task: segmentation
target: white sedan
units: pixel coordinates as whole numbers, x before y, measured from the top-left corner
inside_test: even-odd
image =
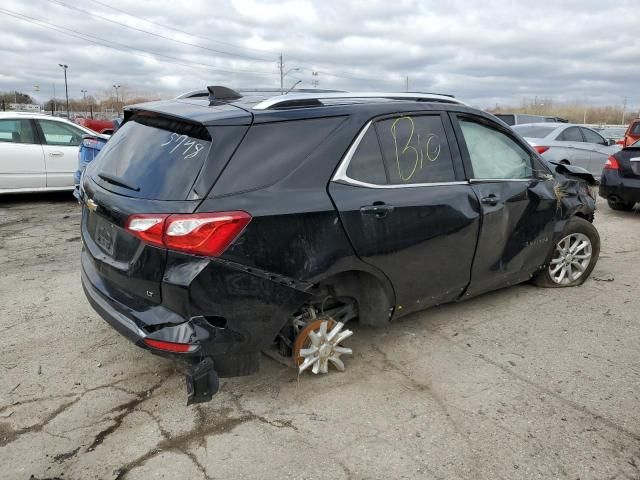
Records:
[[[0,193],[74,190],[74,173],[78,167],[78,150],[84,134],[95,134],[95,132],[64,119],[40,114],[32,114],[12,112],[0,112]]]

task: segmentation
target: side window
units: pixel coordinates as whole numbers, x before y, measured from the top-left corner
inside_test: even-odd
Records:
[[[82,140],[82,131],[73,127],[57,121],[45,120],[38,120],[40,126],[43,132],[45,139],[47,145],[68,146],[78,146]]]
[[[475,179],[522,179],[531,178],[532,174],[531,157],[530,153],[507,135],[497,130],[481,124],[465,120],[460,120],[460,125],[470,158]]]
[[[589,129],[585,128],[581,128],[582,133],[586,141],[586,142],[591,143],[601,144],[605,143],[605,139],[595,132]]]
[[[584,142],[584,140],[578,128],[579,127],[569,127],[563,131],[559,134],[556,140],[559,141],[580,142]]]
[[[390,184],[438,183],[455,181],[455,174],[446,136],[440,115],[421,115],[419,116],[405,116],[379,121],[376,125],[382,148],[384,160],[389,176]]]
[[[381,185],[387,184],[387,179],[382,156],[375,128],[371,124],[361,141],[355,153],[351,159],[346,173],[349,178],[366,183]]]
[[[31,144],[35,143],[35,136],[29,120],[25,119],[4,119],[0,121],[0,142],[7,143]]]

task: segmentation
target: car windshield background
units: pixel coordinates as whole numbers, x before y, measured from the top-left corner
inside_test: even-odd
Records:
[[[561,132],[558,136],[556,140],[558,141],[577,142],[584,142],[583,138],[578,127],[569,127]]]
[[[0,121],[0,142],[10,143],[29,144],[35,143],[34,139],[35,137],[30,121],[27,119],[4,119]]]
[[[477,123],[461,119],[460,124],[474,173],[474,179],[524,179],[531,178],[532,174],[531,157],[529,153],[508,136],[499,131]]]
[[[389,177],[389,183],[395,185],[434,183],[451,182],[456,180],[452,159],[442,121],[441,115],[421,115],[419,116],[403,116],[377,122],[376,127],[383,153],[383,157]]]
[[[552,126],[532,124],[524,124],[522,125],[518,125],[513,127],[514,130],[523,137],[534,138],[545,138],[554,131],[558,127]]]
[[[137,115],[125,123],[116,132],[106,144],[97,160],[98,164],[95,170],[96,175],[103,173],[115,178],[123,180],[123,183],[139,190],[127,193],[142,198],[165,200],[185,200],[208,155],[212,142],[208,131],[202,126],[185,123],[159,117]],[[107,189],[112,186],[102,183]]]
[[[370,126],[361,141],[347,168],[347,176],[352,179],[362,182],[371,184],[382,185],[387,184],[387,176],[384,165],[381,151],[375,128]]]
[[[605,143],[605,139],[595,132],[587,128],[581,128],[582,132],[583,135],[587,143],[593,143],[600,144]]]
[[[47,145],[66,146],[78,146],[82,140],[82,131],[58,121],[46,120],[37,120],[42,130]]]

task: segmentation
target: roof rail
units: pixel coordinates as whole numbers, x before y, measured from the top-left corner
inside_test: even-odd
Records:
[[[292,108],[315,107],[324,105],[321,100],[353,100],[351,101],[381,99],[446,103],[466,105],[461,101],[456,99],[450,95],[415,92],[389,93],[375,92],[346,92],[344,93],[310,93],[290,94],[275,96],[261,102],[252,107],[256,110],[263,110]]]

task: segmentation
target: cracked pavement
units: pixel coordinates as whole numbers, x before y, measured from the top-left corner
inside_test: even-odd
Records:
[[[640,299],[638,292],[640,212],[613,212],[601,201],[595,220],[602,239],[601,260],[583,287],[566,289],[539,289],[530,285],[516,286],[461,303],[433,308],[377,330],[350,324],[355,333],[349,341],[355,355],[345,358],[347,370],[323,376],[301,375],[263,356],[260,372],[252,376],[221,380],[221,390],[210,403],[187,407],[184,381],[171,362],[138,349],[106,325],[84,300],[79,277],[79,209],[69,194],[4,197],[0,206],[0,330],[2,341],[0,368],[0,478],[27,479],[267,478],[342,479],[396,478],[455,479],[640,479]]]

